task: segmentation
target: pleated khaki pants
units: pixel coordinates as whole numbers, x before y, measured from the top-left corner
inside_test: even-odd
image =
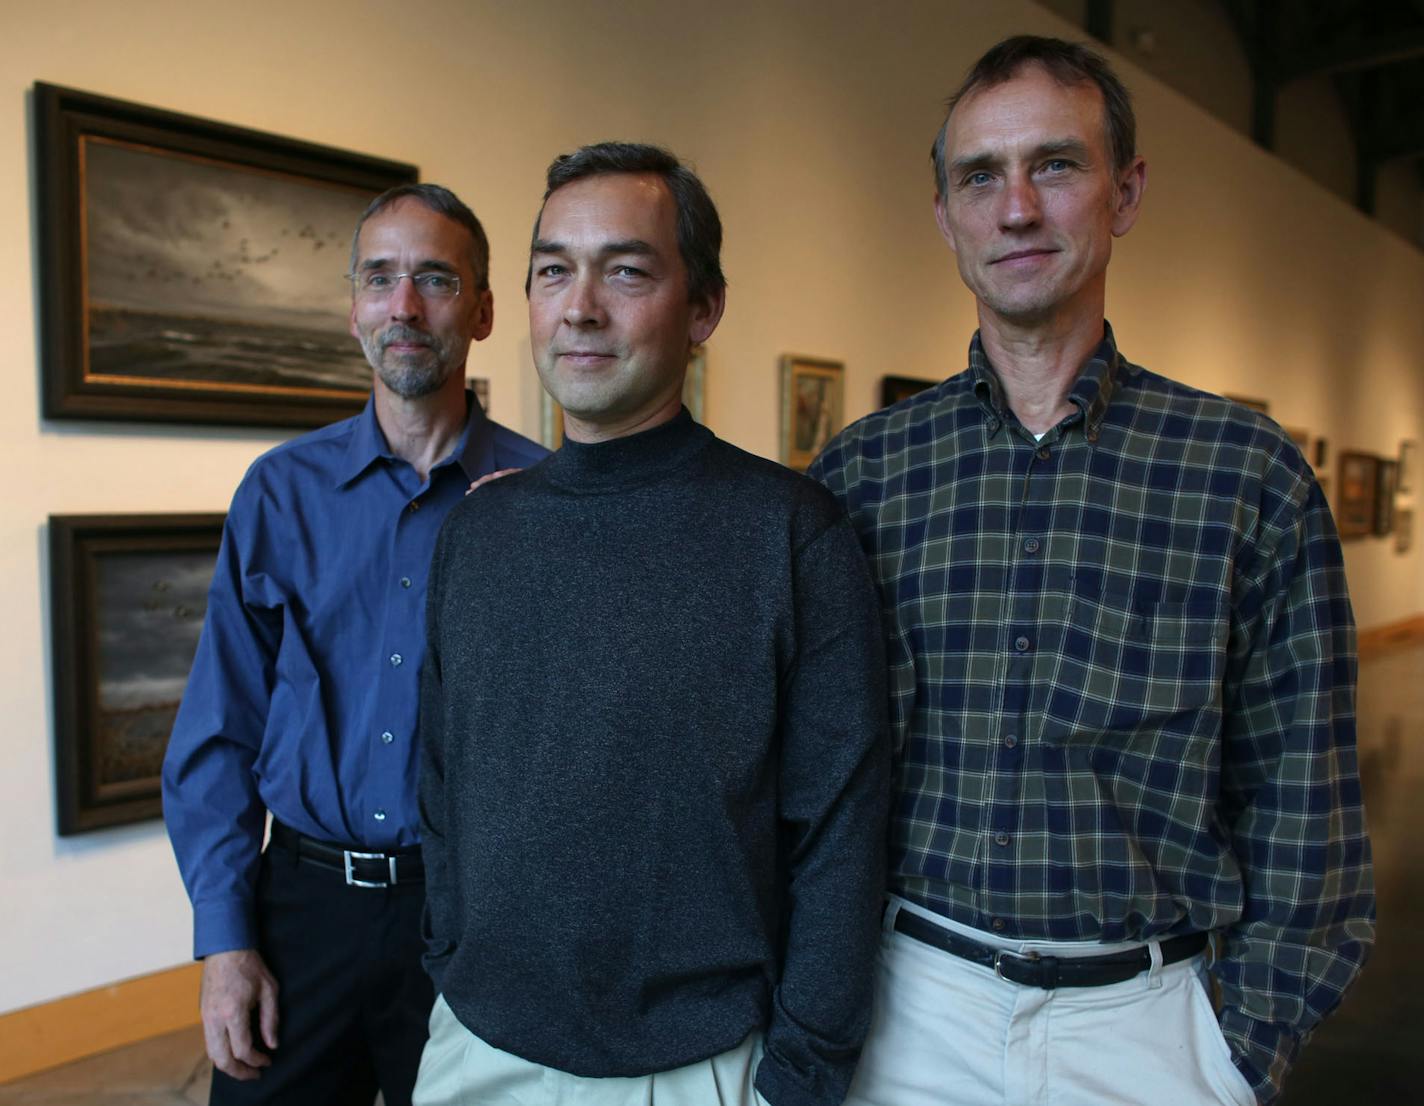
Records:
[[[598,1078],[582,1077],[533,1063],[491,1046],[463,1026],[440,995],[430,1017],[430,1037],[420,1063],[412,1106],[768,1106],[752,1085],[763,1052],[761,1034],[756,1032],[734,1049],[690,1065],[645,1076]]]

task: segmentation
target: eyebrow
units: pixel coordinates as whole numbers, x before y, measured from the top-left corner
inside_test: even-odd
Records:
[[[645,240],[635,239],[629,239],[604,243],[597,252],[602,256],[621,255],[654,256],[657,252],[653,246]],[[551,240],[537,239],[531,247],[531,254],[566,254],[570,252],[567,244]]]
[[[437,271],[453,273],[457,272],[456,266],[439,259],[427,259],[420,262],[415,268],[415,272],[432,271]],[[390,258],[368,258],[360,263],[359,270],[363,272],[392,267],[393,263]]]
[[[1029,159],[1034,160],[1061,155],[1070,155],[1081,160],[1091,160],[1091,152],[1086,144],[1079,139],[1067,138],[1042,143],[1030,151]],[[983,152],[954,159],[950,166],[951,173],[957,176],[969,171],[997,167],[1004,159],[998,154]]]

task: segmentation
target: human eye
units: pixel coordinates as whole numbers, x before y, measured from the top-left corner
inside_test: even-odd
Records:
[[[392,283],[390,274],[383,271],[370,271],[363,274],[362,281],[363,288],[370,291],[379,291],[389,289]]]
[[[647,276],[647,272],[631,264],[616,264],[612,270],[612,275],[618,278],[626,280],[634,280],[643,278]]]
[[[988,172],[984,170],[976,170],[965,175],[961,182],[962,186],[972,188],[978,188],[987,185],[992,179],[992,175]]]
[[[1067,172],[1075,167],[1075,163],[1070,159],[1062,157],[1048,158],[1043,165],[1044,171],[1053,174]]]
[[[413,279],[415,283],[421,290],[436,293],[451,293],[457,285],[454,277],[439,271],[428,271],[416,274]]]
[[[537,276],[543,279],[555,279],[565,274],[567,270],[562,264],[555,262],[551,262],[538,266],[535,271]]]

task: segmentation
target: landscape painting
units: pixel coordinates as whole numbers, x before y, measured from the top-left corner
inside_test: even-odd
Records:
[[[349,250],[354,226],[372,198],[388,186],[418,179],[414,167],[37,83],[36,94],[46,416],[54,418],[108,418],[299,426],[319,425],[359,411],[370,387],[370,369],[347,328],[350,305]]]
[[[89,342],[88,376],[154,383],[197,382],[259,392],[333,390],[364,399],[371,371],[347,329],[351,289],[346,279],[351,231],[371,197],[364,193],[90,137],[84,143],[85,308]]]
[[[201,631],[221,532],[223,515],[100,516],[52,516],[50,523],[53,571],[56,711],[60,833],[72,833],[158,815],[161,764]]]

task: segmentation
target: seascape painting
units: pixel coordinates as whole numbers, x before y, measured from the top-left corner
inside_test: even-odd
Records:
[[[93,768],[99,793],[112,785],[157,778],[202,627],[215,560],[212,552],[133,553],[100,554],[95,559],[97,679],[96,758]]]
[[[53,515],[49,518],[57,807],[59,833],[72,834],[160,816],[160,769],[201,633],[224,522],[223,514]]]
[[[91,136],[82,139],[85,301],[89,353],[86,377],[172,383],[187,382],[266,391],[335,390],[366,394],[371,369],[347,330],[350,295],[346,279],[351,232],[372,193]]]

